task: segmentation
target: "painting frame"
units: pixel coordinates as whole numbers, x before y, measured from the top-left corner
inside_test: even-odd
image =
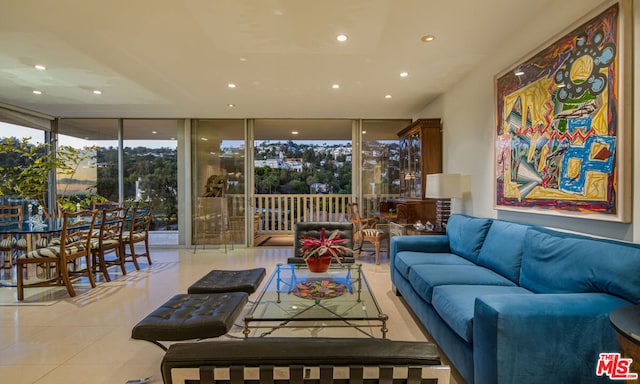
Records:
[[[632,111],[632,28],[631,0],[609,0],[585,15],[511,66],[494,76],[495,111],[493,173],[494,209],[500,210],[629,223],[631,216],[631,153]]]

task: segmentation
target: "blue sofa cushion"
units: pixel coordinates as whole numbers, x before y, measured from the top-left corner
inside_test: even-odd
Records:
[[[433,297],[432,304],[435,309],[443,320],[456,334],[469,343],[473,343],[473,322],[475,302],[477,297],[483,297],[487,295],[522,294],[533,294],[532,292],[520,287],[514,286],[472,285],[444,285],[433,288]]]
[[[529,226],[500,220],[494,220],[489,230],[479,253],[477,263],[493,270],[501,274],[516,283],[519,282],[522,255],[526,233]]]
[[[492,219],[480,218],[476,218],[459,214],[453,214],[449,219],[446,231],[449,238],[449,243],[451,252],[462,256],[476,264],[477,258],[487,233],[492,223]]]
[[[484,285],[515,286],[515,284],[508,279],[486,268],[478,266],[460,265],[416,265],[409,269],[409,279],[410,283],[420,297],[428,303],[432,303],[433,288],[437,286],[446,285]]]
[[[396,254],[394,262],[395,264],[395,268],[408,280],[410,268],[415,265],[428,264],[442,264],[447,265],[451,264],[466,265],[475,265],[466,259],[451,253],[432,253],[409,251],[401,251]]]
[[[538,293],[580,293],[599,292],[608,293],[621,297],[637,304],[640,303],[640,272],[637,268],[640,264],[640,249],[625,244],[586,239],[559,237],[530,228],[527,232],[523,255],[520,282],[521,286]]]

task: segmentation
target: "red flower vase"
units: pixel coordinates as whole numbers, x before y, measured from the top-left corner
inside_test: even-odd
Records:
[[[331,255],[323,255],[317,257],[313,256],[306,259],[306,263],[310,271],[314,273],[321,273],[327,271],[331,263]]]

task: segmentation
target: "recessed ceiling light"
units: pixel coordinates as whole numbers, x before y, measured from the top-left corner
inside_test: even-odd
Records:
[[[366,131],[362,131],[362,134],[366,134],[368,132]]]
[[[336,36],[336,40],[340,42],[344,42],[348,40],[348,36],[347,36],[344,34],[340,34]]]
[[[384,98],[388,99],[392,98],[392,95],[388,94],[384,96],[386,97]]]
[[[228,86],[228,88],[236,88],[236,84],[232,83],[229,83]]]
[[[33,66],[35,67],[34,68],[38,70],[46,70],[46,67],[43,65],[37,64]]]
[[[400,75],[402,77],[406,77],[408,76],[408,72],[401,72]]]
[[[297,131],[292,131],[291,134],[296,135],[300,133]]]
[[[208,138],[204,137],[201,137],[201,140],[204,141],[208,141]]]
[[[229,103],[228,105],[227,103],[227,107],[231,108],[235,107],[235,104],[231,103]]]
[[[33,90],[33,94],[40,95],[42,94],[42,91],[37,90]]]
[[[239,60],[242,62],[246,62],[247,60],[247,58],[241,57]]]
[[[102,93],[102,91],[98,90],[94,90],[93,93],[97,95],[101,95]]]
[[[159,132],[155,131],[150,132],[153,134],[157,134]]]
[[[433,35],[426,35],[421,37],[421,41],[425,43],[431,42],[435,40],[435,36]]]
[[[340,85],[338,84],[333,84],[332,87],[334,89],[339,89],[340,87]]]

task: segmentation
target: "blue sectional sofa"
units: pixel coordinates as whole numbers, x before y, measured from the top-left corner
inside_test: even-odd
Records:
[[[595,375],[599,353],[619,351],[614,330],[607,317],[614,308],[640,303],[640,245],[567,233],[506,221],[452,214],[445,235],[423,236],[400,236],[392,238],[390,251],[391,277],[396,292],[401,295],[458,371],[469,384],[583,383],[610,382],[608,377]]]

